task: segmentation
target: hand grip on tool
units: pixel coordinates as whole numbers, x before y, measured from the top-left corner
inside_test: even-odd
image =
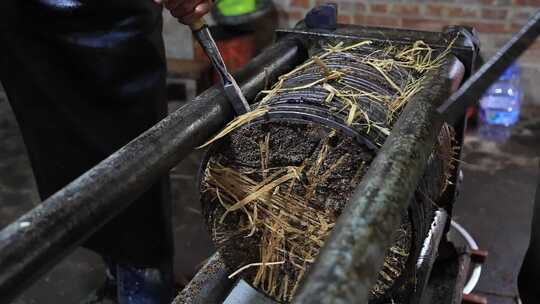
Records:
[[[250,107],[241,90],[232,75],[228,71],[217,46],[209,31],[208,27],[203,19],[199,19],[190,25],[191,30],[210,60],[212,64],[218,73],[222,81],[225,94],[237,115],[241,115],[250,111]]]
[[[195,21],[195,22],[190,25],[190,27],[193,32],[201,30],[203,27],[207,26],[206,22],[202,18]]]

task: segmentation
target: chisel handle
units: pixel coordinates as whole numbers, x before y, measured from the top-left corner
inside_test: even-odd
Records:
[[[207,26],[206,22],[202,18],[198,20],[197,20],[193,23],[190,26],[190,27],[193,32],[198,31]]]

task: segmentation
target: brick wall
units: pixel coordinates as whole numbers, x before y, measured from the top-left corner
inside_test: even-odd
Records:
[[[434,1],[416,0],[335,0],[329,1],[339,4],[339,21],[345,23],[412,28],[430,30],[437,30],[448,24],[463,24],[475,26],[479,31],[489,33],[507,33],[516,31],[540,6],[540,0],[438,0]],[[303,17],[308,10],[316,4],[325,1],[317,0],[274,0],[283,13],[284,20],[290,26]]]

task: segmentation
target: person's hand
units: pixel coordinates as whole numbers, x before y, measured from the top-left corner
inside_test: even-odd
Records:
[[[189,25],[200,19],[209,12],[213,4],[212,0],[153,0],[159,4],[164,4],[166,8],[170,11],[173,16],[175,17],[182,23]]]

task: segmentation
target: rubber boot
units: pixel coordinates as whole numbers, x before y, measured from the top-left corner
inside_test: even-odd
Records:
[[[154,304],[171,303],[174,291],[172,270],[171,266],[156,268],[140,268],[125,264],[118,264],[116,269],[118,304]]]

